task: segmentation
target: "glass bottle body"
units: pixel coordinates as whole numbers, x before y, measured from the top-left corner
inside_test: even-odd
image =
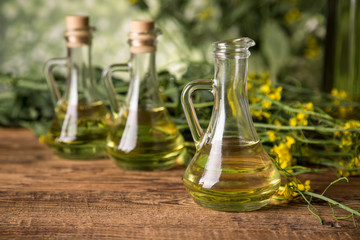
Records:
[[[246,89],[247,61],[250,53],[247,49],[255,43],[251,39],[243,38],[215,43],[215,76],[213,80],[202,80],[192,82],[185,87],[182,96],[183,107],[194,139],[197,150],[192,160],[186,170],[183,177],[184,185],[198,204],[205,207],[222,211],[251,211],[265,206],[269,201],[271,197],[278,189],[280,182],[280,177],[279,173],[259,141],[251,119]],[[192,92],[197,90],[207,90],[212,92],[214,96],[214,108],[207,131],[203,132],[198,122],[191,100]]]
[[[123,64],[113,65],[103,72],[103,78],[113,110],[116,114],[114,126],[111,129],[107,139],[106,148],[109,155],[114,159],[116,164],[123,169],[134,170],[154,171],[167,169],[174,165],[183,155],[184,149],[184,141],[182,136],[177,129],[164,105],[160,95],[157,78],[155,63],[155,51],[153,46],[153,49],[141,49],[141,51],[131,54],[131,58],[128,64]],[[118,109],[118,104],[114,95],[114,91],[110,75],[114,71],[123,71],[125,70],[130,72],[130,85],[125,103]],[[136,46],[131,49],[136,51]]]
[[[45,140],[48,146],[53,150],[55,154],[63,158],[72,159],[92,159],[106,157],[105,146],[105,141],[109,128],[109,124],[111,119],[108,111],[105,105],[100,99],[93,77],[91,63],[91,45],[83,44],[76,47],[68,47],[68,54],[67,58],[49,60],[45,66],[45,76],[48,81],[50,89],[55,106],[55,116],[45,136]],[[67,82],[65,91],[62,98],[57,89],[54,79],[51,73],[52,69],[59,65],[67,66],[68,70]]]

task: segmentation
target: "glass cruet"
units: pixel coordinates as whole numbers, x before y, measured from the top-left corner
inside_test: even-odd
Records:
[[[114,115],[115,123],[111,129],[107,139],[106,148],[108,153],[119,167],[130,170],[144,170],[151,171],[167,169],[174,165],[176,161],[182,158],[184,150],[184,142],[183,138],[170,117],[160,95],[155,64],[156,41],[156,37],[160,32],[154,28],[154,21],[145,21],[137,20],[130,23],[131,30],[129,34],[129,40],[131,56],[130,61],[124,64],[114,64],[105,69],[102,77]],[[117,100],[112,80],[112,73],[118,71],[128,71],[130,74],[130,83],[125,103],[120,106]]]
[[[48,60],[45,65],[44,72],[50,92],[51,98],[55,106],[55,116],[45,136],[45,141],[50,148],[60,157],[71,159],[92,159],[106,156],[105,147],[105,141],[108,131],[111,118],[109,112],[104,104],[100,99],[95,81],[91,64],[91,53],[92,27],[89,26],[89,16],[67,16],[66,19],[67,30],[65,32],[65,36],[67,48],[67,57]],[[61,96],[52,73],[54,68],[59,66],[66,67],[67,71],[66,88],[62,96]]]
[[[204,207],[222,211],[250,211],[258,209],[268,204],[272,195],[277,192],[280,182],[280,175],[272,161],[263,148],[255,130],[250,114],[247,93],[247,66],[250,53],[248,48],[255,45],[254,41],[248,38],[239,38],[214,43],[215,71],[214,80],[199,80],[191,82],[184,87],[182,94],[182,104],[196,147],[196,153],[187,168],[183,176],[183,180],[185,187],[192,196],[195,202]],[[212,115],[207,129],[205,133],[199,124],[192,101],[192,93],[197,90],[208,90],[214,95],[214,103]]]

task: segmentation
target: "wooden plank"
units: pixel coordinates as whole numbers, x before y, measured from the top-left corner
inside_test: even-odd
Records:
[[[184,188],[181,179],[184,168],[180,167],[161,172],[148,172],[126,171],[119,168],[109,159],[90,161],[73,161],[61,159],[53,155],[46,146],[40,144],[30,131],[23,129],[0,129],[0,238],[83,238],[158,239],[272,239],[303,239],[307,238],[326,239],[360,239],[359,227],[355,228],[351,219],[342,221],[332,220],[330,207],[325,203],[318,201],[314,202],[325,222],[323,226],[309,213],[305,204],[301,202],[281,203],[274,201],[268,206],[258,211],[242,213],[231,213],[219,212],[202,208],[194,203]],[[328,196],[345,203],[360,202],[360,178],[352,178],[350,183],[340,183],[329,189]],[[305,178],[310,178],[315,192],[321,192],[336,176],[330,172],[325,175],[308,174]],[[338,213],[344,215],[339,209]]]

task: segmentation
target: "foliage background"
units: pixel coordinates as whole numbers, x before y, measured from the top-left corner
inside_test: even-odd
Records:
[[[211,43],[215,41],[246,36],[255,40],[257,44],[252,50],[249,67],[250,72],[261,73],[269,70],[272,80],[284,78],[291,72],[293,76],[311,86],[320,87],[322,72],[322,48],[326,34],[325,23],[326,1],[292,0],[201,0],[194,1],[182,0],[107,0],[51,1],[1,0],[0,5],[0,71],[20,76],[42,77],[41,71],[44,63],[47,59],[65,55],[65,46],[63,36],[65,25],[64,16],[71,14],[88,13],[91,17],[91,24],[95,26],[97,30],[93,44],[93,59],[94,65],[103,67],[115,62],[123,62],[128,59],[127,36],[129,29],[129,21],[133,19],[154,19],[158,28],[162,29],[163,35],[160,40],[157,61],[159,70],[166,69],[179,78],[187,69],[191,62],[203,62],[212,63]]]
[[[313,1],[305,0],[200,0],[193,1],[187,0],[80,0],[76,1],[66,0],[43,1],[39,0],[1,0],[0,6],[0,126],[24,126],[32,128],[37,135],[42,133],[53,113],[53,108],[50,103],[46,84],[42,74],[42,69],[45,61],[51,58],[65,56],[66,52],[65,43],[63,35],[65,27],[65,16],[75,14],[90,14],[91,24],[97,28],[93,44],[93,65],[98,67],[98,74],[102,68],[116,62],[126,62],[129,57],[127,34],[129,30],[129,21],[133,19],[155,19],[157,27],[161,29],[163,33],[159,40],[157,55],[157,70],[164,73],[160,77],[163,88],[176,87],[178,92],[169,90],[166,94],[178,103],[179,92],[183,84],[192,80],[211,76],[213,65],[212,48],[211,43],[230,38],[249,37],[255,40],[257,45],[251,49],[252,55],[249,60],[249,72],[258,74],[269,72],[271,81],[297,81],[313,88],[322,88],[323,46],[326,32],[325,25],[326,0]],[[98,78],[100,90],[103,87]],[[177,114],[182,110],[177,107]]]

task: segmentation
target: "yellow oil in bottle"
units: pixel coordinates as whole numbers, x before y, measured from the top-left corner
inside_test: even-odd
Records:
[[[163,107],[152,109],[140,108],[134,111],[125,110],[120,113],[120,116],[111,131],[107,140],[106,148],[108,153],[119,167],[130,170],[146,170],[150,171],[167,169],[174,165],[178,158],[182,157],[184,150],[184,142],[183,138],[170,118],[165,108]]]
[[[202,146],[201,151],[197,153],[184,174],[183,179],[186,188],[190,193],[195,201],[202,206],[215,210],[226,211],[250,211],[258,209],[266,205],[269,201],[271,197],[278,189],[280,182],[280,178],[279,174],[271,160],[259,142],[251,142],[245,143],[238,139],[228,139],[224,138],[222,143],[213,145],[206,143]],[[223,159],[219,162],[214,159],[219,156]]]
[[[64,158],[73,159],[92,159],[106,157],[105,144],[106,137],[108,133],[110,118],[107,108],[102,102],[98,101],[90,104],[80,103],[77,105],[71,105],[63,103],[56,107],[55,112],[55,117],[53,120],[51,125],[46,134],[46,142],[56,155]]]

